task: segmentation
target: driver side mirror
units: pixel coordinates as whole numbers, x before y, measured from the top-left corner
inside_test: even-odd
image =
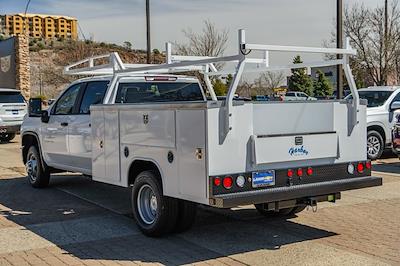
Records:
[[[50,118],[49,113],[46,109],[45,111],[42,111],[41,116],[41,122],[46,123],[48,123]]]
[[[400,109],[400,101],[396,101],[392,103],[390,107],[391,111],[398,110]]]
[[[29,117],[41,117],[42,113],[42,102],[41,98],[32,98],[29,100],[29,104],[28,111]]]

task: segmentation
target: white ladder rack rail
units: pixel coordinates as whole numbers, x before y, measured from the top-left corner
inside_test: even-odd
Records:
[[[346,38],[344,49],[291,46],[266,45],[246,43],[245,31],[241,29],[238,34],[238,53],[235,55],[218,57],[196,56],[188,56],[172,55],[172,43],[166,43],[166,64],[124,64],[117,53],[113,53],[106,55],[92,57],[70,65],[64,68],[64,74],[71,75],[113,75],[115,79],[110,83],[113,84],[123,75],[135,74],[161,74],[197,71],[204,75],[204,79],[213,101],[217,100],[212,84],[209,77],[233,74],[233,80],[227,94],[225,105],[225,135],[233,128],[233,120],[232,116],[233,104],[233,99],[241,78],[244,73],[253,73],[271,71],[279,71],[300,68],[321,67],[338,65],[342,65],[346,77],[348,81],[353,98],[351,109],[351,115],[349,123],[350,132],[358,122],[359,96],[356,85],[349,63],[350,56],[356,55],[356,50],[351,47],[349,38]],[[282,52],[322,54],[341,55],[343,59],[325,60],[314,62],[276,66],[270,66],[269,52]],[[214,64],[219,63],[230,63],[237,64],[233,70],[226,70],[218,71]],[[262,57],[256,58],[248,57],[254,51],[261,51]],[[95,60],[108,59],[108,64],[95,65]],[[256,65],[256,67],[245,69],[246,64]],[[80,65],[90,65],[83,67],[79,68]]]

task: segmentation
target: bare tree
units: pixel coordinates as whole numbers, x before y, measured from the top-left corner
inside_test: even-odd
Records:
[[[355,4],[351,7],[346,7],[345,12],[345,17],[344,26],[346,35],[350,37],[353,47],[357,49],[358,54],[354,59],[353,64],[354,68],[366,73],[375,85],[388,85],[388,75],[398,74],[396,66],[400,60],[399,56],[400,26],[400,12],[397,0],[393,0],[387,13],[387,33],[385,30],[385,7],[378,7],[374,9],[370,9],[361,4]]]
[[[251,97],[254,94],[255,90],[255,84],[247,81],[246,80],[242,80],[244,81],[241,81],[237,89],[237,94],[241,96],[247,97]]]
[[[177,52],[182,55],[207,56],[221,56],[225,51],[227,46],[228,36],[228,30],[226,29],[218,30],[214,23],[210,22],[209,20],[205,20],[203,29],[200,33],[196,33],[190,28],[182,31],[189,42],[182,44],[177,43],[175,44]]]
[[[260,74],[260,77],[262,80],[268,92],[267,94],[270,94],[270,92],[273,92],[273,89],[277,88],[282,85],[282,84],[285,80],[286,77],[284,73],[282,72],[268,72]]]

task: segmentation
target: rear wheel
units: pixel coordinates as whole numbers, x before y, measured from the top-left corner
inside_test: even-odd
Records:
[[[14,139],[16,135],[15,133],[8,133],[0,135],[0,142],[8,142]]]
[[[175,224],[174,232],[179,233],[186,231],[192,226],[195,221],[196,216],[197,212],[197,204],[192,202],[181,200],[179,200],[178,205],[179,210],[178,211],[178,217],[176,225]]]
[[[28,151],[26,157],[26,171],[28,175],[28,179],[30,184],[34,187],[37,188],[42,188],[48,186],[50,178],[50,172],[47,166],[43,166],[40,155],[36,146],[31,146]]]
[[[372,131],[368,131],[367,138],[367,150],[368,158],[371,160],[375,160],[380,158],[384,150],[384,142],[383,138],[380,133],[374,130],[370,130]]]
[[[292,213],[289,213],[293,215],[301,212],[308,206],[304,205],[299,205],[295,207],[294,207],[291,212]]]
[[[271,211],[267,209],[266,208],[266,204],[256,204],[254,205],[258,212],[264,216],[269,217],[274,217],[287,216],[292,214],[292,211],[296,208],[287,208],[281,209],[278,211]]]
[[[174,228],[177,223],[178,211],[178,202],[177,200],[163,195],[161,183],[156,173],[152,171],[144,171],[137,176],[132,188],[132,196],[131,201],[134,218],[139,228],[145,235],[155,237],[170,233]]]

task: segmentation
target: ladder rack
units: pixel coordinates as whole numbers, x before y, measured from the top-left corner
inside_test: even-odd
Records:
[[[200,72],[203,76],[208,90],[213,101],[217,100],[210,78],[212,76],[217,76],[233,74],[233,79],[227,95],[225,107],[226,109],[226,121],[225,130],[227,134],[232,129],[233,123],[232,113],[233,105],[233,99],[239,84],[240,79],[244,73],[253,73],[271,71],[277,71],[300,68],[319,67],[342,65],[354,100],[352,101],[350,122],[353,128],[357,123],[358,119],[357,113],[359,108],[359,96],[349,63],[350,56],[356,55],[356,51],[350,45],[349,37],[345,40],[345,49],[286,46],[267,45],[246,43],[245,30],[239,30],[238,37],[238,50],[237,54],[229,56],[214,57],[200,56],[188,56],[172,55],[172,43],[166,43],[166,62],[163,64],[124,64],[117,53],[91,57],[72,64],[64,68],[64,74],[69,75],[113,75],[113,80],[110,84],[114,84],[120,77],[130,75],[163,74],[196,71]],[[277,66],[270,66],[269,56],[270,52],[283,52],[304,53],[342,55],[343,59],[339,59],[297,64],[292,64]],[[231,70],[218,70],[215,66],[216,63],[231,63],[235,64],[235,68]],[[258,57],[250,57],[253,51],[259,51]],[[246,65],[253,65],[253,68],[246,68]],[[101,59],[102,63],[96,64]],[[102,62],[107,60],[107,64]]]

